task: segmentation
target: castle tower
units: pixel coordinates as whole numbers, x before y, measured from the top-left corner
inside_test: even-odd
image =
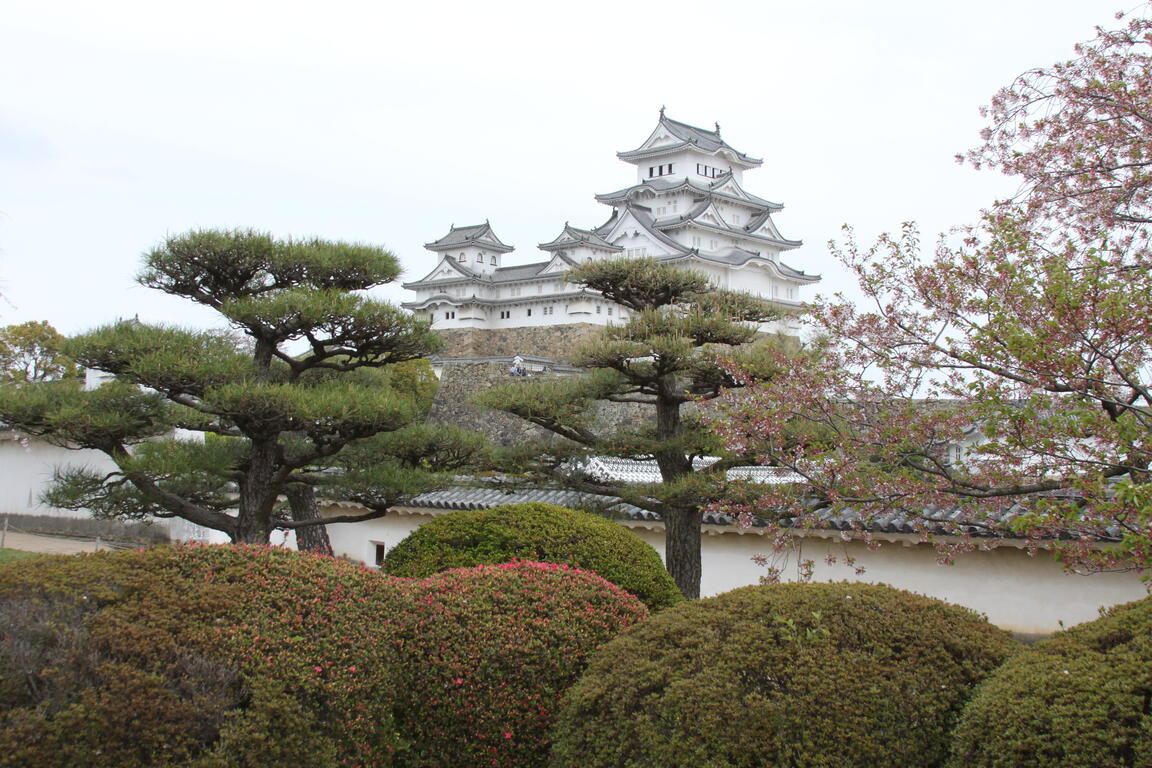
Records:
[[[424,278],[403,284],[418,296],[403,306],[432,320],[436,330],[469,329],[494,331],[549,328],[567,325],[602,325],[627,319],[627,312],[595,292],[567,282],[564,275],[574,266],[595,259],[615,257],[650,257],[704,273],[716,287],[754,293],[786,307],[800,307],[800,289],[821,279],[782,263],[780,254],[798,248],[802,242],[783,237],[772,219],[784,206],[747,192],[743,187],[744,173],[761,167],[764,162],[732,147],[721,137],[719,125],[710,131],[667,118],[662,108],[655,128],[636,149],[617,153],[618,158],[637,167],[636,184],[594,198],[612,209],[609,219],[599,226],[585,229],[566,224],[556,239],[538,246],[548,259],[520,266],[501,266],[501,256],[514,250],[497,239],[489,224],[452,228],[446,236],[424,246],[441,257],[435,269]]]

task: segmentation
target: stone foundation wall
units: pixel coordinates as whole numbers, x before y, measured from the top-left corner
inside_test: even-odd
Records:
[[[46,515],[27,515],[13,514],[6,516],[10,530],[27,533],[84,537],[88,538],[97,537],[115,541],[140,543],[146,545],[167,543],[171,540],[168,530],[162,526],[105,519],[82,518]]]
[[[499,445],[515,445],[527,442],[547,442],[562,439],[515,416],[474,405],[471,401],[477,394],[497,383],[508,381],[528,383],[542,376],[557,376],[552,373],[538,373],[525,378],[509,377],[506,364],[491,362],[455,363],[444,366],[437,392],[428,417],[431,422],[455,424],[484,434]],[[608,433],[624,428],[640,429],[650,425],[652,411],[644,406],[635,404],[599,402],[594,405],[596,431]]]
[[[561,363],[568,363],[576,347],[583,341],[601,330],[603,326],[586,323],[579,324],[502,329],[461,329],[443,330],[436,332],[444,341],[444,347],[439,356],[445,358],[459,358],[524,355],[548,358]]]
[[[492,362],[456,363],[445,366],[442,372],[438,389],[428,416],[428,421],[452,424],[484,434],[495,443],[502,445],[513,445],[525,442],[553,439],[550,433],[515,416],[472,404],[471,399],[495,383],[510,380],[506,365]],[[512,380],[527,382],[531,378],[517,378]]]

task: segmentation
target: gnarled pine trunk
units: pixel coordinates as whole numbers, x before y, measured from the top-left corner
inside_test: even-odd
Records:
[[[688,599],[698,599],[700,595],[700,584],[702,572],[701,559],[701,513],[699,509],[674,508],[663,510],[662,515],[665,526],[665,560],[667,569],[683,595]]]
[[[293,520],[298,522],[321,519],[313,488],[309,486],[294,484],[288,486],[285,493],[290,505]],[[295,528],[297,545],[298,550],[331,556],[335,556],[325,525],[318,524]]]

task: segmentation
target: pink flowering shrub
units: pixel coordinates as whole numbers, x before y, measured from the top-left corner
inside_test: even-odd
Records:
[[[793,768],[927,768],[937,766],[946,758],[951,729],[972,688],[1015,651],[1016,642],[975,613],[956,606],[881,585],[845,584],[782,584],[750,587],[669,608],[628,630],[598,650],[581,679],[566,695],[553,734],[552,768],[601,768],[631,766],[735,768],[742,766],[789,766]]]
[[[648,613],[640,600],[596,575],[559,564],[516,562],[447,571],[411,584],[412,606],[404,616],[398,649],[405,662],[398,698],[397,726],[412,745],[402,764],[416,768],[447,766],[454,768],[544,766],[550,745],[549,733],[563,692],[578,679],[593,651]]]
[[[1119,768],[1152,766],[1152,597],[1108,610],[1101,618],[1061,632],[1010,659],[976,690],[954,733],[952,768]]]
[[[0,766],[85,767],[184,766],[223,768],[234,766],[387,766],[400,743],[391,719],[389,627],[406,608],[403,586],[359,567],[330,559],[267,548],[198,546],[68,557],[44,557],[0,569]]]

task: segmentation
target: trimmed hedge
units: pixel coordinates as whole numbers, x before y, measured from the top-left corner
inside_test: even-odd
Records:
[[[972,611],[888,587],[862,584],[795,584],[749,587],[669,609],[628,630],[598,651],[582,679],[567,693],[554,733],[553,768],[616,766],[754,766],[908,768],[939,765],[947,756],[949,733],[972,688],[1016,650],[1016,642]]]
[[[1152,768],[1152,597],[1110,609],[1100,619],[1057,633],[1010,660],[976,690],[956,729],[952,765],[956,768],[1040,768]]]
[[[420,767],[541,766],[546,763],[550,742],[549,733],[562,694],[578,677],[596,648],[648,614],[641,601],[594,574],[551,563],[520,562],[447,571],[413,584],[413,607],[402,619],[403,628],[398,649],[405,663],[397,708],[398,727],[411,745],[403,764]],[[604,740],[613,738],[609,732],[600,734]]]
[[[559,563],[594,572],[640,598],[651,610],[656,611],[680,602],[683,598],[655,550],[634,534],[612,521],[583,512],[541,503],[526,503],[474,511],[458,511],[436,518],[413,532],[388,553],[382,567],[385,572],[397,576],[421,578],[449,569],[524,560]]]
[[[330,559],[267,548],[200,546],[36,559],[0,569],[0,765],[48,768],[82,765],[127,768],[135,766],[366,766],[387,765],[400,742],[391,719],[388,633],[380,631],[407,608],[403,585],[355,566]]]

